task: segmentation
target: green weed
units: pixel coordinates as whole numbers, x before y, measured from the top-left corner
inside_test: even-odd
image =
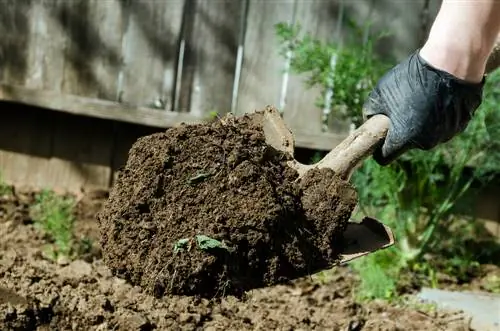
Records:
[[[395,246],[353,261],[350,265],[360,274],[361,282],[356,292],[360,301],[376,298],[394,300],[398,295],[398,286],[402,273],[409,272],[418,279],[426,279],[426,285],[438,286],[437,271],[451,273],[453,277],[465,279],[477,265],[476,256],[465,249],[459,239],[469,230],[453,227],[458,221],[457,214],[467,211],[473,215],[466,198],[489,182],[500,169],[500,112],[497,108],[500,101],[500,69],[488,77],[483,101],[464,133],[431,151],[411,150],[389,166],[381,167],[372,159],[367,160],[353,175],[352,181],[359,194],[359,207],[354,217],[371,216],[379,219],[394,230],[396,238]],[[278,23],[275,28],[283,56],[291,54],[291,70],[292,74],[308,76],[304,81],[306,87],[316,86],[321,88],[322,94],[316,102],[316,107],[330,106],[331,116],[337,120],[346,118],[355,125],[362,123],[362,104],[378,79],[397,61],[378,58],[373,47],[385,34],[365,37],[365,28],[350,24],[354,31],[352,39],[342,43],[326,43],[313,38],[309,33],[301,33],[300,24]],[[427,259],[428,255],[441,254],[448,250],[448,259]],[[325,105],[327,91],[333,92],[333,100],[329,105]],[[336,58],[336,65],[332,66],[332,58]],[[438,265],[435,260],[445,261]]]
[[[3,177],[1,173],[0,174],[0,196],[10,195],[12,194],[12,190],[10,186],[6,184]]]
[[[56,259],[63,257],[70,257],[72,252],[74,243],[73,228],[75,219],[73,213],[73,209],[75,203],[73,199],[66,197],[62,197],[49,190],[45,190],[36,195],[36,200],[35,204],[31,206],[30,211],[31,215],[36,227],[43,231],[50,239],[52,243],[49,247],[48,253],[52,259]]]
[[[393,258],[395,253],[399,262],[397,267],[384,265],[374,254],[352,264],[362,274],[362,285],[359,289],[363,296],[380,298],[385,296],[384,291],[366,284],[378,273],[381,286],[391,291],[395,288],[391,282],[383,281],[384,277],[397,277],[394,268],[400,272],[408,270],[420,277],[426,286],[438,286],[436,270],[450,275],[460,281],[465,281],[473,275],[478,267],[475,254],[464,248],[462,239],[477,223],[469,220],[467,228],[453,227],[458,221],[457,212],[467,210],[466,196],[472,194],[474,181],[480,186],[487,184],[499,167],[497,142],[500,138],[498,127],[500,113],[493,105],[491,98],[500,99],[498,92],[489,93],[500,77],[498,72],[488,82],[485,93],[485,101],[463,134],[431,151],[414,150],[406,153],[399,160],[388,166],[380,167],[370,158],[353,176],[353,182],[359,193],[360,214],[379,218],[395,231],[397,241],[395,250],[385,250],[378,253]],[[440,259],[441,264],[425,258],[427,254],[436,255],[441,254],[447,250],[447,258]],[[374,267],[370,269],[364,265],[375,264],[381,266],[381,270]]]
[[[362,104],[378,79],[389,67],[390,63],[379,58],[374,51],[374,45],[387,34],[382,33],[363,42],[364,27],[357,26],[354,22],[351,22],[352,38],[343,45],[337,42],[325,43],[313,38],[311,34],[307,32],[302,33],[302,28],[300,24],[279,23],[275,25],[275,30],[281,46],[281,55],[292,53],[290,67],[292,74],[305,75],[304,83],[306,87],[320,87],[322,92],[316,101],[315,105],[323,109],[325,105],[326,95],[332,90],[334,98],[329,106],[333,112],[332,115],[337,119],[348,119],[357,124],[361,123],[362,119],[361,112]],[[335,67],[332,66],[332,58],[335,58]]]
[[[500,293],[500,276],[496,275],[491,275],[486,279],[485,288],[489,291],[493,293]]]

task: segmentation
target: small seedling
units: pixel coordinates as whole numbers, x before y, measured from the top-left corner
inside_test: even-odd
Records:
[[[210,110],[209,115],[210,119],[215,120],[215,119],[219,119],[220,118],[219,113],[215,110],[211,111]]]
[[[487,291],[494,293],[500,293],[500,276],[494,275],[490,275],[486,280],[486,282],[484,286]]]
[[[56,259],[60,257],[68,257],[73,250],[74,239],[73,234],[74,217],[73,212],[74,203],[73,199],[59,196],[50,190],[45,190],[36,196],[36,202],[30,209],[30,213],[36,226],[49,236],[54,245],[49,250],[52,258]]]
[[[5,196],[10,195],[12,194],[12,190],[10,186],[5,183],[1,174],[0,172],[0,196]]]

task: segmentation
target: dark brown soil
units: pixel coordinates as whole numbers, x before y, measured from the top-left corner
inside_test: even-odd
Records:
[[[121,171],[102,212],[98,216],[102,236],[101,243],[104,259],[114,274],[142,287],[157,297],[168,294],[197,295],[207,297],[226,295],[240,295],[251,289],[282,283],[328,267],[337,262],[342,244],[341,237],[357,199],[355,191],[348,183],[339,181],[332,170],[311,171],[301,181],[297,182],[298,173],[287,165],[290,156],[266,144],[262,127],[253,120],[252,114],[241,117],[229,116],[210,124],[185,125],[139,139],[131,148],[127,163]]]
[[[351,330],[395,331],[438,330],[461,331],[469,330],[467,318],[460,313],[439,311],[435,312],[416,305],[395,306],[382,302],[373,302],[361,305],[355,303],[352,291],[358,279],[347,267],[337,268],[321,276],[306,277],[285,285],[280,285],[251,291],[244,300],[231,296],[217,300],[212,300],[181,296],[167,296],[156,298],[114,276],[97,254],[85,261],[79,259],[63,263],[59,263],[43,258],[42,251],[47,242],[45,237],[34,227],[28,213],[28,207],[32,200],[32,193],[7,199],[0,197],[0,279],[0,330],[83,330],[87,331],[110,330],[205,330],[209,331],[226,330]],[[91,214],[102,202],[96,199],[85,199],[79,203],[76,229],[84,229],[85,234],[96,234],[97,225]]]

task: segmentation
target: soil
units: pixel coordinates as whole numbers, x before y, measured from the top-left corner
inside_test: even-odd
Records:
[[[298,173],[287,164],[291,156],[272,147],[266,143],[262,125],[255,120],[255,113],[240,117],[228,116],[214,122],[194,125],[183,125],[141,138],[131,147],[126,165],[121,169],[105,206],[98,216],[102,237],[100,242],[105,262],[115,275],[144,288],[148,293],[158,297],[168,294],[195,295],[207,298],[229,295],[242,296],[247,290],[283,283],[330,267],[337,262],[343,246],[342,235],[357,201],[356,192],[350,184],[339,179],[331,169],[312,170],[298,182]]]
[[[214,300],[184,296],[166,296],[159,298],[149,295],[138,286],[133,286],[122,279],[114,276],[100,257],[97,233],[97,223],[91,213],[103,205],[103,198],[87,197],[81,199],[77,211],[78,219],[75,227],[80,230],[94,240],[94,253],[83,259],[55,262],[44,258],[42,253],[48,239],[36,229],[29,217],[28,208],[32,201],[32,194],[18,194],[13,197],[0,197],[0,283],[0,330],[7,330],[242,330],[431,330],[468,330],[468,321],[460,313],[444,312],[432,312],[422,308],[407,306],[399,307],[381,302],[372,302],[362,306],[355,303],[352,292],[353,286],[358,280],[347,267],[337,268],[325,278],[305,277],[284,285],[279,285],[252,291],[243,299],[232,296]]]

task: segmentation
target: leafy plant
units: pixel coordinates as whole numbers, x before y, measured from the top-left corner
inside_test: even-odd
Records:
[[[450,229],[457,220],[457,205],[471,192],[473,183],[486,184],[498,170],[500,156],[497,144],[500,137],[499,125],[500,113],[495,106],[495,99],[500,101],[500,95],[495,88],[500,81],[500,72],[491,75],[485,89],[485,101],[472,120],[465,132],[449,142],[429,151],[412,150],[406,153],[397,161],[386,167],[380,167],[372,160],[368,160],[352,177],[360,197],[360,213],[378,217],[395,230],[398,246],[380,253],[387,256],[396,254],[399,258],[388,266],[384,266],[388,276],[405,268],[418,272],[425,269],[429,274],[433,271],[425,266],[415,267],[427,262],[423,259],[425,254],[439,251],[444,242],[443,238],[450,236]],[[473,257],[462,251],[453,258],[446,261],[447,266],[442,266],[445,271],[459,278],[470,270],[474,263]],[[363,275],[369,274],[370,263],[380,264],[375,256],[370,256],[353,264]],[[457,253],[462,243],[458,242],[446,243],[457,247]],[[368,290],[370,296],[379,297],[381,293]],[[370,281],[368,277],[362,279],[362,283]]]
[[[277,23],[275,28],[281,47],[280,53],[284,56],[292,54],[290,66],[292,73],[299,74],[305,74],[307,77],[304,82],[307,87],[320,86],[322,92],[315,105],[324,109],[326,97],[329,91],[333,91],[333,97],[332,102],[329,106],[335,116],[341,119],[351,119],[356,125],[362,122],[361,109],[364,101],[378,79],[389,67],[390,63],[380,59],[373,50],[376,43],[387,34],[381,34],[363,41],[363,30],[352,22],[351,26],[354,32],[351,39],[344,45],[335,42],[325,43],[316,39],[309,33],[300,34],[302,29],[300,24]]]
[[[3,178],[1,172],[0,174],[0,196],[9,195],[10,195],[12,194],[12,190],[10,186],[6,184]]]
[[[198,235],[196,236],[196,240],[198,247],[202,250],[208,250],[212,249],[219,248],[227,249],[227,246],[223,243],[217,240],[212,238],[205,235]]]
[[[53,259],[61,257],[69,257],[72,251],[74,241],[73,234],[73,228],[75,219],[73,214],[74,200],[67,197],[62,197],[49,190],[45,190],[36,195],[36,202],[30,209],[31,216],[36,226],[49,236],[53,244],[50,248],[50,254]]]
[[[189,251],[192,247],[192,244],[195,243],[200,250],[207,251],[220,248],[223,249],[228,250],[228,247],[224,243],[220,241],[205,235],[196,235],[192,240],[188,238],[183,238],[178,240],[174,245],[174,254],[185,250]]]
[[[438,280],[435,266],[426,259],[427,254],[437,253],[450,235],[450,229],[458,218],[457,214],[467,208],[466,197],[476,189],[488,183],[500,169],[500,111],[496,109],[500,99],[500,71],[489,76],[485,87],[483,103],[464,133],[431,151],[411,150],[389,166],[381,167],[372,159],[367,160],[353,176],[352,180],[359,194],[359,206],[357,213],[379,218],[394,230],[397,241],[395,246],[357,260],[350,264],[361,274],[361,283],[357,293],[360,299],[380,298],[391,299],[397,295],[399,278],[402,272],[411,272],[428,279],[431,286],[437,286]],[[300,35],[300,26],[281,23],[275,26],[280,41],[283,55],[292,54],[290,67],[293,74],[308,74],[305,86],[321,86],[322,94],[315,104],[324,108],[326,94],[333,89],[333,99],[331,104],[332,116],[338,119],[349,118],[356,126],[362,122],[361,109],[364,101],[376,82],[396,62],[379,59],[375,54],[374,45],[381,37],[369,36],[367,40],[362,40],[360,33],[354,33],[353,39],[344,44],[320,42],[307,33]],[[457,247],[456,259],[448,259],[443,267],[444,272],[466,274],[469,269],[465,267],[474,265],[474,257],[459,251]],[[448,243],[460,247],[458,242]]]

